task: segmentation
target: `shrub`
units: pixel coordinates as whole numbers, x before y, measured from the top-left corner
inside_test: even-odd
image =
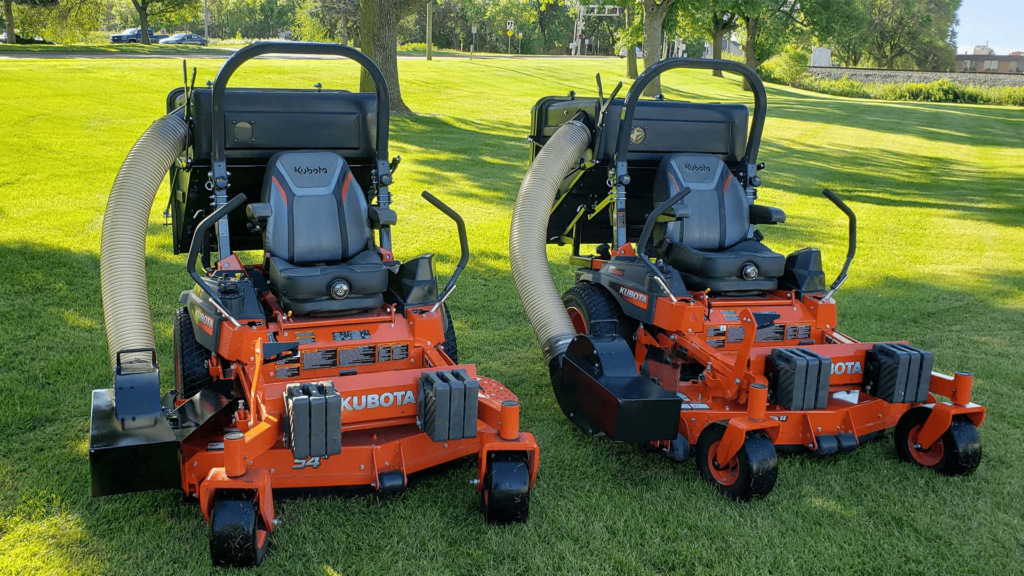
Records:
[[[763,77],[770,81],[794,86],[798,85],[810,61],[810,54],[798,48],[790,46],[784,52],[769,59],[759,67],[759,71]]]
[[[791,85],[809,90],[838,96],[900,101],[938,102],[1024,106],[1024,87],[992,87],[961,84],[948,79],[942,79],[927,83],[864,83],[851,80],[845,76],[838,80],[819,78],[805,74],[797,77]]]

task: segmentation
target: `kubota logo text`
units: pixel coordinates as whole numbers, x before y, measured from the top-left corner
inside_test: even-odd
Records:
[[[388,392],[381,394],[369,394],[357,396],[342,397],[342,411],[348,411],[370,409],[381,407],[400,406],[415,403],[416,400],[412,390],[403,392]]]
[[[846,374],[849,375],[862,373],[862,366],[860,362],[853,361],[855,362],[840,362],[832,364],[831,374],[836,375],[842,375]]]
[[[648,298],[647,294],[641,293],[621,285],[618,290],[619,294],[627,301],[636,306],[646,309],[648,305]]]
[[[294,168],[294,172],[301,175],[313,175],[326,174],[328,171],[326,167],[318,166],[312,167],[298,166]]]
[[[707,165],[700,165],[685,163],[684,166],[685,170],[692,172],[711,172],[711,167]]]
[[[198,323],[204,332],[212,335],[213,327],[213,319],[198,308],[194,308],[193,317],[196,323]]]

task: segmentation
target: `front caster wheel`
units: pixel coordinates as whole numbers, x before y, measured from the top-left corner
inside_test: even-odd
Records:
[[[905,413],[898,422],[894,432],[895,449],[900,460],[931,469],[940,474],[950,476],[969,475],[980,466],[982,453],[980,437],[977,427],[964,415],[954,416],[949,428],[933,445],[926,449],[919,444],[918,437],[931,412],[931,407],[918,406]]]
[[[676,463],[682,463],[688,459],[690,451],[690,446],[686,437],[679,433],[674,440],[670,441],[665,453],[669,460]]]
[[[721,423],[714,423],[705,428],[698,438],[696,449],[696,457],[698,470],[702,478],[714,485],[724,494],[734,501],[745,501],[768,494],[774,487],[778,475],[776,451],[770,438],[762,431],[755,431],[748,434],[738,453],[727,463],[718,463],[716,459],[717,450],[727,427]]]
[[[269,532],[266,528],[251,495],[241,492],[218,492],[210,516],[210,553],[214,565],[224,567],[245,567],[258,566],[263,560],[269,546]]]
[[[483,488],[480,492],[480,505],[486,521],[495,524],[503,524],[523,522],[527,519],[529,510],[530,470],[526,454],[521,452],[493,452],[488,455],[489,460],[485,472]]]

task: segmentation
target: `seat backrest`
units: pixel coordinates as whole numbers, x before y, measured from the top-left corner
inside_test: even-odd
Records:
[[[272,212],[264,231],[264,247],[269,254],[297,265],[346,261],[369,247],[372,237],[367,214],[367,200],[344,158],[333,152],[300,151],[279,153],[270,158],[262,190],[262,201],[271,205]]]
[[[748,238],[750,226],[749,204],[742,186],[720,158],[705,154],[676,154],[665,157],[660,163],[655,182],[654,195],[654,205],[662,203],[686,186],[690,186],[691,192],[682,202],[690,211],[689,217],[680,221],[666,224],[664,237],[694,249],[705,251],[721,250],[732,246]]]

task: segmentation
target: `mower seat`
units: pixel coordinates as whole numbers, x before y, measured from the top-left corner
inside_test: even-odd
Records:
[[[677,270],[690,290],[709,290],[718,292],[774,290],[784,271],[785,257],[769,249],[753,236],[752,215],[754,223],[782,223],[785,217],[781,210],[751,205],[741,185],[719,157],[703,154],[674,154],[664,158],[659,167],[655,182],[654,203],[659,205],[687,185],[692,192],[685,197],[676,213],[689,215],[682,219],[664,224],[657,250],[662,259]]]
[[[248,212],[263,228],[264,247],[267,254],[267,273],[271,291],[276,295],[284,309],[298,315],[308,315],[356,312],[381,306],[388,279],[388,273],[379,255],[374,251],[366,198],[344,158],[332,152],[280,152],[270,159],[262,190],[262,204],[250,206]]]

